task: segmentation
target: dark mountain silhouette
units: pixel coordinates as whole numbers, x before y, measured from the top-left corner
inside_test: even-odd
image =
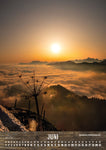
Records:
[[[106,59],[103,60],[103,62],[102,60],[100,64],[105,65],[106,65]]]
[[[49,65],[53,65],[60,66],[64,65],[62,66],[68,65],[72,65],[76,64],[72,61],[62,61],[58,62],[53,62],[47,64]]]
[[[32,65],[35,64],[33,65],[40,64],[46,64],[48,62],[36,61],[31,61],[33,62],[25,63],[19,63],[19,65]]]
[[[51,86],[51,87],[47,89],[48,96],[51,95],[52,95],[50,100],[49,101],[48,108],[50,109],[49,113],[49,115],[51,110],[53,111],[52,108],[54,108],[54,114],[51,113],[52,114],[52,118],[51,115],[50,117],[48,115],[48,120],[51,117],[51,121],[54,118],[57,128],[60,128],[64,130],[90,130],[106,130],[106,118],[104,117],[106,114],[106,100],[102,100],[94,98],[92,98],[90,99],[85,96],[80,96],[70,91],[59,85],[55,86]]]
[[[89,63],[89,62],[76,63],[72,61],[57,62],[48,63],[48,65],[51,65],[56,67],[60,69],[67,70],[82,71],[88,71],[89,70],[99,72],[106,72],[106,59],[102,60],[104,61],[96,62]]]
[[[87,59],[78,59],[66,61],[57,62],[53,62],[49,63],[45,61],[44,62],[42,61],[34,61],[27,63],[19,63],[20,65],[33,64],[55,64],[53,65],[57,64],[68,63],[72,64],[77,63],[81,63],[85,62],[90,63],[98,62],[98,63],[103,61],[101,60],[100,60],[96,58],[97,59],[88,57]]]
[[[53,62],[48,63],[48,62],[37,61],[33,61],[28,63],[19,63],[19,65],[37,65],[44,64],[54,66],[60,69],[67,70],[82,71],[86,71],[90,70],[91,71],[102,72],[106,72],[106,65],[105,67],[106,63],[106,59],[102,60],[97,59],[93,58],[89,58],[89,57],[86,59],[82,59],[76,60],[70,61],[72,60],[67,61]]]
[[[49,121],[50,122],[56,126],[57,130],[64,130],[71,131],[69,130],[92,131],[102,131],[106,130],[106,121],[105,117],[106,113],[106,100],[103,100],[95,98],[89,98],[85,96],[80,96],[71,91],[68,90],[60,85],[53,85],[55,86],[51,86],[44,90],[44,93],[46,90],[47,94],[44,96],[45,95],[41,95],[39,98],[39,107],[41,103],[45,103],[46,116]],[[24,107],[28,108],[28,104],[22,101],[18,106]],[[31,112],[35,111],[34,102],[33,100],[31,106]]]
[[[79,63],[86,62],[90,63],[97,62],[101,62],[103,60],[100,60],[96,58],[97,59],[93,58],[87,57],[89,58],[83,59],[78,59],[74,60],[75,63]]]
[[[30,64],[46,64],[48,62],[37,61],[34,61],[30,62]]]

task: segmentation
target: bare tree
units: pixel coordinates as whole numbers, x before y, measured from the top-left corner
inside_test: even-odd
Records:
[[[25,86],[26,88],[26,92],[24,93],[26,93],[24,97],[27,99],[29,99],[29,105],[28,107],[30,111],[30,98],[34,98],[35,102],[35,110],[37,114],[36,118],[38,123],[37,131],[38,130],[42,130],[42,124],[41,120],[43,119],[44,121],[45,117],[45,113],[46,111],[44,109],[44,104],[43,104],[40,112],[40,108],[39,105],[38,96],[41,94],[47,94],[47,92],[43,92],[43,89],[46,87],[44,86],[46,79],[49,77],[45,76],[43,77],[42,81],[40,81],[37,79],[36,79],[35,75],[35,71],[34,71],[32,76],[31,77],[32,83],[31,85],[31,81],[29,81],[25,82],[23,78],[23,76],[21,73],[19,76],[20,79]],[[49,82],[48,86],[50,84]]]

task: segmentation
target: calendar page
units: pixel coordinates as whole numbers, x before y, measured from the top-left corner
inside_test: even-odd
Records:
[[[29,149],[50,150],[64,149],[62,150],[74,149],[78,150],[82,149],[89,150],[97,150],[106,149],[106,70],[106,0],[0,0],[0,149],[28,150]]]

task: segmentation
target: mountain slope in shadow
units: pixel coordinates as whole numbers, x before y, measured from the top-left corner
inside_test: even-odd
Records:
[[[102,100],[94,98],[90,99],[85,96],[80,96],[70,91],[59,85],[55,86],[52,86],[47,89],[47,95],[43,96],[42,97],[43,101],[46,102],[47,118],[56,125],[57,128],[63,130],[74,130],[89,131],[98,130],[103,131],[101,130],[106,130],[106,121],[105,117],[106,113],[106,100]]]
[[[70,131],[72,130],[77,131],[102,131],[106,130],[106,117],[105,119],[106,113],[106,100],[102,100],[94,98],[92,98],[90,99],[85,96],[80,96],[71,91],[67,90],[67,89],[60,85],[55,85],[49,87],[43,91],[44,93],[46,92],[47,94],[41,94],[39,97],[39,108],[41,112],[42,107],[41,109],[42,104],[44,104],[45,114],[48,121],[54,125],[57,129],[57,130]],[[26,100],[21,100],[17,105],[17,107],[21,107],[29,109],[28,108],[28,101]],[[35,112],[35,104],[34,100],[31,100],[30,107],[32,112]]]

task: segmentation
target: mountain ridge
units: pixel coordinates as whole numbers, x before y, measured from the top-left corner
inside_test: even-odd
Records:
[[[45,99],[47,100],[47,97],[49,97],[48,103],[49,103],[47,108],[49,108],[48,112],[49,114],[51,113],[51,116],[48,116],[48,119],[55,124],[55,126],[59,129],[68,131],[72,130],[89,131],[95,131],[97,130],[102,131],[106,130],[106,119],[101,116],[106,116],[106,100],[101,99],[92,97],[93,98],[89,98],[86,96],[80,96],[71,91],[67,90],[67,89],[60,85],[56,85],[58,86],[52,86],[48,89],[47,90],[48,95]],[[54,115],[53,113],[50,112],[53,111],[54,111]],[[58,122],[58,118],[60,122],[59,124]],[[54,118],[56,119],[51,119]],[[56,118],[57,116],[57,120]],[[91,123],[93,124],[90,124]]]
[[[42,106],[41,104],[45,104],[45,111],[47,120],[56,127],[57,130],[62,131],[102,131],[106,130],[106,119],[102,117],[105,116],[106,116],[106,100],[96,98],[92,97],[93,98],[89,98],[86,96],[80,96],[75,93],[74,92],[67,89],[61,85],[57,84],[59,85],[53,85],[44,89],[45,90],[41,92],[47,93],[39,96],[38,101],[39,99],[39,106]],[[25,98],[25,101],[19,101],[16,106],[17,109],[21,110],[22,107],[25,111],[27,107],[27,111],[28,109],[28,100],[27,102]],[[30,110],[32,113],[35,112],[35,105],[34,100],[31,100],[30,103]],[[18,117],[22,117],[22,115],[19,116],[15,115]],[[40,108],[41,111],[41,107]]]
[[[65,88],[61,85],[52,85],[44,90],[43,92],[46,93],[39,96],[39,105],[40,107],[42,103],[45,104],[46,116],[49,121],[53,124],[54,124],[57,129],[61,131],[102,131],[106,130],[106,119],[102,117],[106,115],[106,100],[101,99],[92,97],[93,98],[88,98],[88,97],[83,95],[81,96],[80,96],[69,90]],[[31,108],[32,110],[30,111],[35,111],[34,102],[35,101],[32,101]],[[22,102],[20,105],[22,106]]]
[[[23,65],[30,64],[28,65],[35,64],[50,64],[63,63],[74,63],[72,64],[77,63],[75,64],[80,63],[84,63],[82,62],[91,63],[95,63],[95,62],[99,63],[106,60],[106,59],[103,59],[101,60],[97,58],[91,58],[89,57],[85,59],[78,59],[72,60],[62,61],[54,62],[40,61],[34,60],[30,62],[26,63],[22,62],[19,63],[19,65]]]
[[[102,72],[106,72],[106,59],[103,60],[99,62],[95,62],[91,63],[87,62],[76,63],[72,61],[68,61],[56,62],[49,63],[47,64],[58,68],[63,70],[67,70],[82,71],[86,71],[90,70],[91,71]]]

